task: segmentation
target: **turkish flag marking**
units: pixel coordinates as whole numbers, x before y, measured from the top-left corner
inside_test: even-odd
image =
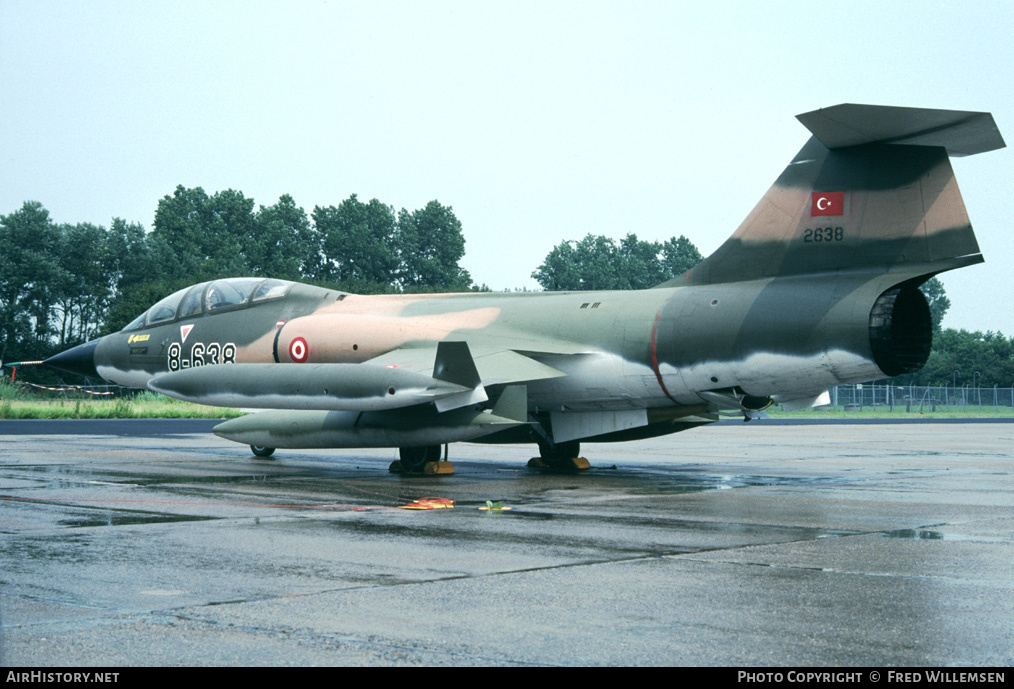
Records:
[[[811,217],[822,216],[841,216],[844,212],[844,192],[839,191],[835,192],[813,192],[812,196]]]

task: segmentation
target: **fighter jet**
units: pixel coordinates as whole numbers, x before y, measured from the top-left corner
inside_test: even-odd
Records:
[[[797,116],[812,136],[721,248],[684,275],[649,290],[627,291],[364,296],[274,279],[232,278],[201,283],[167,296],[120,331],[49,358],[52,366],[202,404],[265,410],[216,425],[215,434],[248,445],[262,457],[279,448],[399,447],[392,470],[450,472],[440,448],[455,441],[537,444],[540,465],[583,467],[579,443],[633,440],[668,434],[711,423],[724,414],[751,416],[773,403],[798,409],[819,403],[829,387],[914,372],[924,366],[933,344],[930,311],[918,286],[936,274],[983,261],[948,159],[999,149],[1005,145],[990,113],[843,104]]]

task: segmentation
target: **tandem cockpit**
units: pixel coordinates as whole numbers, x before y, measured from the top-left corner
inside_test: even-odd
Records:
[[[204,282],[178,291],[161,300],[124,327],[122,331],[134,331],[150,326],[166,324],[175,320],[196,318],[205,315],[247,308],[253,305],[284,297],[296,283],[275,279],[237,277]]]
[[[180,290],[160,300],[118,332],[78,346],[47,359],[45,363],[69,372],[100,378],[126,387],[145,388],[153,375],[164,371],[218,363],[234,363],[238,360],[278,362],[274,349],[277,332],[285,322],[310,312],[324,301],[343,299],[347,294],[284,280],[259,277],[234,277],[203,282]],[[274,331],[266,333],[261,322],[275,324]],[[215,327],[209,331],[207,318],[215,315]]]

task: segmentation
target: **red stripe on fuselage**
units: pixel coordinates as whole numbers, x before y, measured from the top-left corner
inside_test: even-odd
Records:
[[[656,340],[657,331],[661,310],[656,313],[651,335],[651,351],[652,367],[658,382],[663,392],[669,399],[675,403],[676,401],[670,394],[665,385],[661,374],[659,370],[657,355]]]

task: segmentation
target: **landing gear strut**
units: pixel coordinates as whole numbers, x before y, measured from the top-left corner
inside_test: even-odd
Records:
[[[392,473],[454,474],[453,464],[446,460],[446,451],[443,462],[441,460],[441,446],[406,447],[399,448],[399,460],[393,461],[388,470]]]

